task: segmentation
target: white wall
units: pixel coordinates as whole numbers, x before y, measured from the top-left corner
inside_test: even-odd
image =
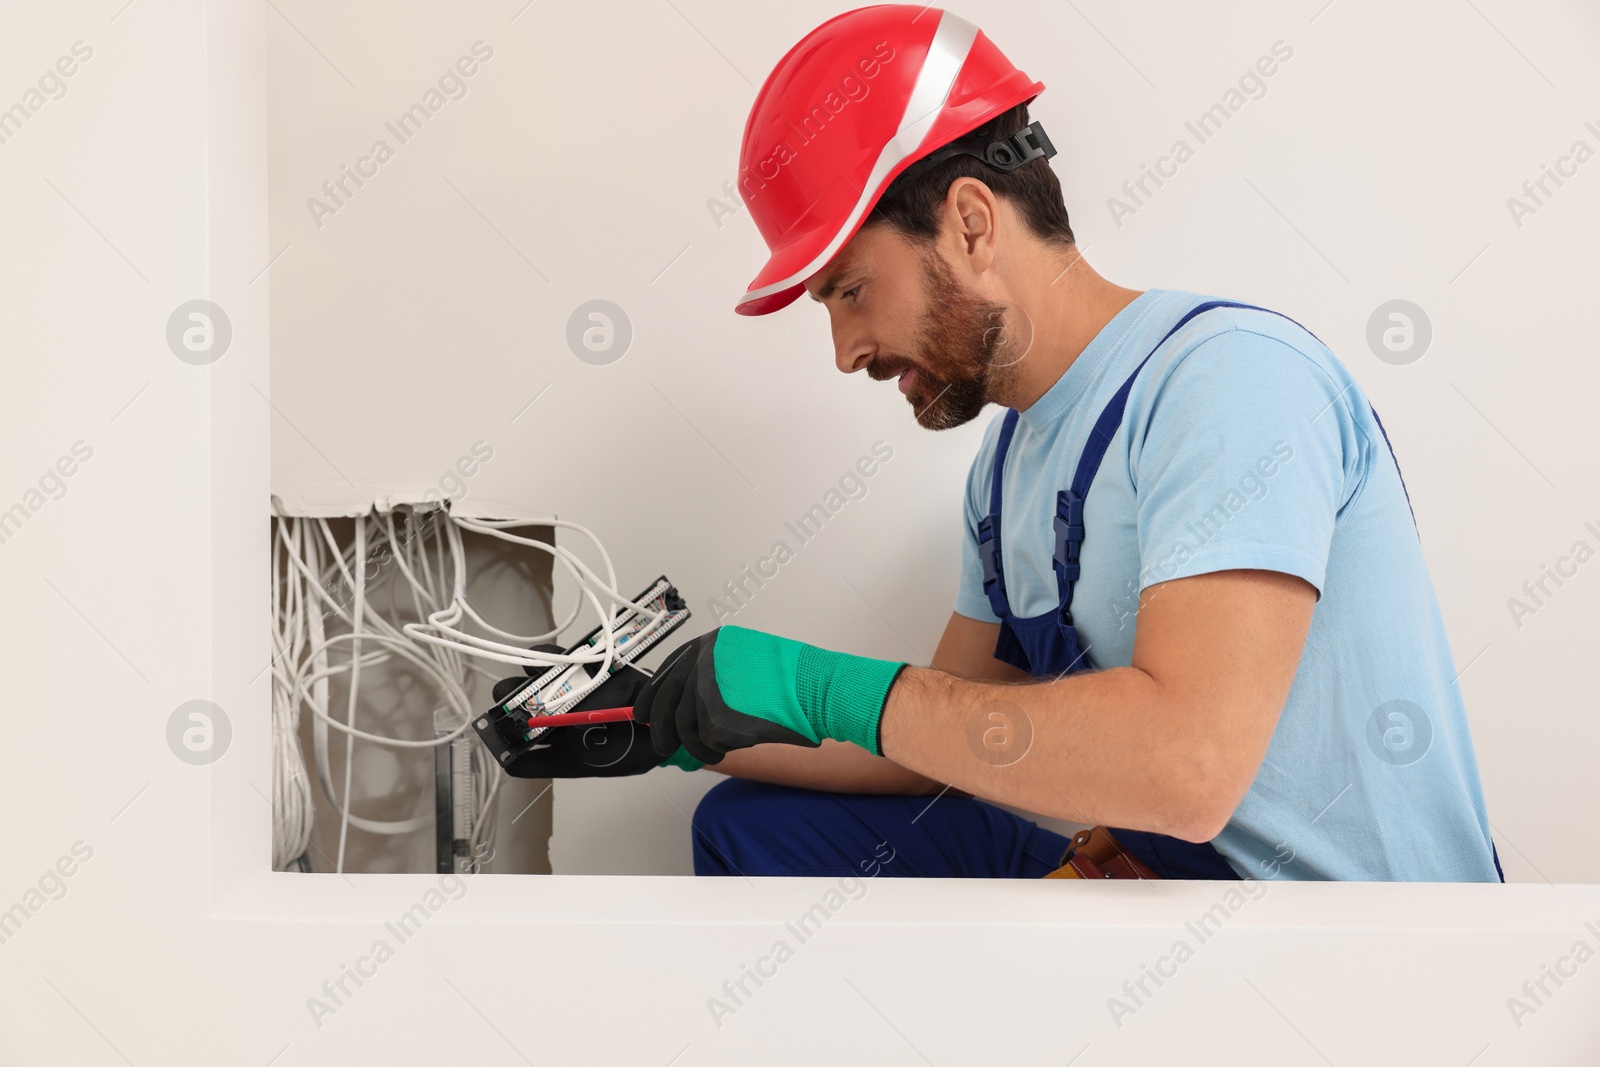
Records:
[[[816,881],[479,877],[318,1027],[306,1001],[390,934],[383,925],[439,887],[429,876],[271,877],[267,868],[267,447],[290,419],[314,440],[392,380],[331,367],[338,389],[272,410],[295,339],[269,335],[269,154],[266,62],[290,19],[361,88],[326,80],[328,115],[346,92],[388,109],[479,36],[504,42],[476,94],[441,115],[441,149],[421,144],[299,252],[330,255],[367,203],[407,197],[406,167],[451,177],[552,280],[543,284],[452,192],[391,215],[390,246],[341,251],[352,271],[429,264],[432,343],[425,349],[354,304],[341,360],[381,347],[409,367],[437,356],[461,365],[462,386],[404,410],[446,411],[448,439],[328,453],[354,479],[395,448],[420,471],[439,465],[551,380],[535,411],[494,436],[530,458],[495,491],[588,518],[640,581],[666,569],[687,588],[714,588],[878,436],[898,449],[880,483],[740,619],[872,653],[900,652],[893,627],[848,600],[847,576],[916,642],[929,641],[948,605],[955,533],[938,534],[974,436],[914,434],[892,395],[831,375],[816,315],[743,321],[728,310],[760,252],[742,219],[716,230],[703,207],[731,172],[749,88],[710,43],[753,79],[832,8],[599,5],[473,5],[414,48],[398,10],[327,17],[324,5],[137,1],[131,5],[11,7],[0,14],[0,101],[13,99],[79,38],[96,55],[0,152],[4,204],[0,500],[17,501],[79,439],[95,454],[0,547],[10,772],[0,778],[7,828],[0,907],[28,913],[0,946],[0,1059],[16,1063],[344,1063],[459,1055],[465,1045],[486,1062],[807,1063],[820,1061],[1067,1062],[1142,1063],[1219,1047],[1286,1062],[1578,1063],[1592,1049],[1596,986],[1586,967],[1519,1020],[1506,1005],[1600,921],[1600,893],[1587,886],[1271,886],[1120,1028],[1105,1003],[1216,902],[1208,886],[874,882],[719,1028],[705,1005],[824,894]],[[1294,312],[1344,353],[1376,397],[1406,465],[1452,634],[1465,675],[1497,835],[1515,878],[1594,881],[1589,663],[1596,592],[1586,575],[1516,631],[1503,601],[1570,542],[1598,505],[1581,435],[1595,383],[1577,303],[1594,288],[1580,238],[1594,231],[1597,181],[1587,169],[1518,231],[1503,200],[1579,135],[1595,99],[1594,12],[1571,4],[1386,5],[1338,0],[1332,6],[1171,9],[988,5],[988,31],[1050,90],[1043,100],[1088,255],[1120,282],[1206,287]],[[1294,42],[1295,62],[1158,200],[1118,231],[1095,206],[1278,37]],[[653,381],[700,429],[667,414],[624,493],[597,495],[562,465],[604,418],[660,411]],[[605,294],[630,309],[638,346],[617,366],[591,369],[561,354],[561,326],[574,303]],[[1364,358],[1361,331],[1373,305],[1400,294],[1427,306],[1439,333],[1433,352],[1408,369]],[[172,308],[205,294],[229,311],[233,347],[204,369],[177,361],[162,338]],[[202,697],[222,706],[234,728],[227,751],[207,768],[178,761],[165,738],[174,708]],[[645,165],[550,164],[550,134],[608,120],[634,135]],[[415,327],[419,289],[392,288],[384,311]],[[706,437],[731,456],[756,488],[720,464]],[[604,408],[586,406],[599,380],[615,386]]]

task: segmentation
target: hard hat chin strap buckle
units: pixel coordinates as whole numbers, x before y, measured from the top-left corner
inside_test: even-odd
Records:
[[[983,158],[988,165],[1006,173],[1034,159],[1048,159],[1057,152],[1040,122],[1036,121],[1007,138],[989,143],[984,149]]]
[[[972,135],[955,140],[915,162],[893,181],[881,199],[889,200],[917,178],[942,161],[957,155],[969,155],[1002,172],[1009,172],[1036,159],[1048,159],[1056,155],[1056,149],[1038,120],[1006,137],[992,142]]]

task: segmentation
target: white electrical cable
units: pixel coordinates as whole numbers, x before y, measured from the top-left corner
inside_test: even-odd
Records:
[[[408,509],[404,534],[397,532],[392,512],[356,518],[353,543],[342,548],[324,519],[277,518],[272,573],[274,585],[274,867],[286,869],[307,852],[312,832],[311,780],[297,734],[301,706],[311,709],[318,778],[325,794],[340,814],[340,844],[335,869],[343,871],[349,828],[388,834],[407,833],[433,823],[432,813],[395,821],[366,820],[350,811],[354,739],[398,749],[429,749],[455,742],[469,727],[475,713],[467,689],[473,675],[497,679],[475,660],[544,668],[598,665],[595,671],[562,671],[588,680],[564,693],[548,707],[572,706],[603,682],[626,644],[642,641],[670,622],[671,613],[658,598],[639,604],[618,592],[611,558],[593,532],[578,524],[554,519],[539,522],[580,533],[595,547],[604,578],[568,548],[507,532],[528,522],[457,518],[438,508],[422,517]],[[463,530],[548,553],[573,577],[578,593],[571,612],[552,631],[524,636],[495,626],[467,601]],[[436,737],[419,741],[384,735],[353,726],[362,672],[394,660],[411,665],[437,687],[443,699],[433,710]],[[473,745],[468,766],[471,796],[470,839],[473,857],[483,856],[495,833],[494,811],[503,774],[484,747]],[[586,604],[599,617],[598,635],[589,647],[570,653],[535,652],[526,647],[556,638],[575,622]],[[395,607],[401,594],[392,583],[404,579],[416,620],[397,625],[371,606],[374,587],[387,581]],[[329,759],[330,731],[343,732],[347,743],[343,796],[335,796]],[[349,675],[345,722],[333,717],[328,706],[329,679]],[[619,614],[636,613],[644,624],[631,623],[618,638]],[[331,615],[348,631],[327,635],[323,623]],[[350,655],[331,663],[330,649],[348,642]],[[463,629],[468,620],[483,634]],[[392,558],[395,570],[381,569]]]
[[[544,551],[559,559],[579,583],[581,594],[586,597],[601,619],[607,649],[603,657],[580,653],[569,656],[537,652],[482,639],[453,627],[464,612],[488,629],[495,630],[471,609],[459,584],[450,606],[429,616],[426,624],[411,624],[404,628],[407,633],[420,639],[504,662],[535,665],[603,662],[608,670],[613,651],[609,632],[618,606],[637,611],[655,620],[666,614],[633,602],[616,590],[614,573],[609,556],[592,532],[577,524],[554,519],[548,520],[551,525],[577,530],[591,539],[601,554],[607,573],[607,579],[602,580],[570,551],[544,542],[505,533],[499,526],[511,524],[452,518],[453,526],[480,532],[499,539]],[[459,530],[452,530],[451,545],[453,554],[460,555]],[[595,592],[603,593],[614,607],[602,609]],[[445,636],[439,638],[426,631],[430,628]],[[526,640],[516,635],[509,635],[518,640]]]
[[[601,555],[608,577],[602,581],[583,561],[564,548],[506,533],[501,527],[524,525],[518,522],[452,518],[452,528],[448,532],[453,556],[457,563],[457,583],[450,606],[431,614],[425,624],[407,624],[405,632],[416,639],[488,659],[525,665],[576,664],[601,664],[588,683],[562,695],[562,705],[573,706],[604,682],[616,655],[617,647],[614,632],[617,607],[640,613],[650,621],[633,636],[637,639],[647,636],[669,619],[668,611],[635,602],[619,593],[615,586],[615,573],[608,555],[593,532],[576,523],[548,519],[550,525],[576,530],[589,538]],[[537,652],[480,638],[453,626],[465,612],[488,629],[496,630],[472,610],[464,595],[459,531],[456,526],[543,551],[559,559],[580,585],[580,596],[586,597],[602,620],[600,630],[601,650],[566,654]],[[603,609],[594,593],[603,593],[612,606]]]
[[[392,650],[433,676],[445,691],[460,727],[445,736],[426,741],[410,742],[358,730],[354,731],[328,714],[325,696],[326,678],[349,669],[349,663],[321,667],[307,676],[303,671],[298,679],[299,696],[307,702],[316,717],[319,777],[329,800],[343,811],[345,804],[336,798],[327,764],[326,738],[329,727],[382,744],[398,747],[429,748],[449,743],[463,733],[472,711],[465,694],[437,664],[424,657],[379,616],[371,613],[369,603],[363,617],[388,631],[388,640],[366,633],[362,641],[392,645]],[[351,578],[351,566],[342,558],[324,569],[319,564],[321,550],[315,538],[307,538],[311,566],[297,559],[297,570],[327,603],[331,612],[347,622],[352,621],[339,602],[326,592],[336,573]],[[406,833],[430,824],[433,815],[427,814],[406,820],[383,822],[363,819],[351,814],[348,821],[357,828],[380,833]],[[317,643],[322,654],[317,662],[326,663],[325,651],[334,642],[350,639],[350,635],[338,635],[328,641],[320,641],[320,631]],[[387,659],[387,653],[361,656],[360,663],[367,666]],[[324,581],[310,582],[312,569],[323,573]],[[338,549],[328,529],[323,535],[331,548]],[[307,686],[324,693],[305,693]]]
[[[557,519],[546,520],[550,526],[574,530],[586,536],[596,548],[605,564],[607,579],[601,581],[583,561],[568,550],[545,542],[506,533],[505,528],[523,524],[509,520],[480,520],[460,518],[454,520],[460,527],[559,556],[582,571],[585,580],[606,592],[614,605],[643,611],[646,615],[651,613],[617,591],[615,573],[609,555],[595,534],[587,528],[576,523]]]
[[[309,612],[310,643],[316,654],[307,658],[295,678],[286,681],[285,688],[292,692],[295,707],[303,701],[315,715],[314,734],[318,774],[324,793],[336,808],[344,808],[333,787],[328,757],[328,726],[344,731],[350,729],[327,712],[327,678],[348,669],[348,663],[329,666],[326,652],[333,642],[349,639],[349,635],[338,635],[325,642],[322,628],[323,612]],[[335,568],[322,569],[320,565],[320,548],[316,539],[307,537],[304,542],[309,562],[292,552],[290,558],[296,565],[297,575],[326,602],[331,613],[349,623],[341,605],[326,592]],[[409,819],[394,821],[369,820],[350,814],[350,824],[366,831],[385,834],[408,833],[432,824],[432,812]],[[393,650],[426,670],[433,669],[433,663],[421,659],[409,644],[399,639],[398,631],[389,625],[389,637],[401,646]],[[368,740],[405,747],[433,747],[441,741],[406,742],[357,730],[356,735]],[[377,653],[363,657],[362,663],[368,666],[387,658],[387,654]],[[321,582],[312,580],[312,570],[330,576]],[[388,642],[368,634],[363,640]],[[467,707],[464,693],[459,699],[461,707]],[[369,614],[369,620],[384,621]],[[298,541],[299,525],[293,538]]]
[[[273,744],[274,757],[272,783],[273,832],[272,859],[274,869],[283,870],[305,853],[310,841],[313,809],[309,778],[299,740],[297,708],[288,700],[283,685],[274,685],[272,690]],[[282,574],[278,544],[274,541],[271,569],[274,591],[273,668],[286,658],[292,659],[300,645],[298,584],[279,580]]]
[[[345,768],[339,842],[335,873],[343,873],[350,816],[354,755],[354,726],[361,666],[360,645],[365,611],[366,591],[366,516],[357,516],[354,524],[355,594],[346,722],[349,729],[345,751]],[[331,538],[326,522],[318,520],[324,532]]]

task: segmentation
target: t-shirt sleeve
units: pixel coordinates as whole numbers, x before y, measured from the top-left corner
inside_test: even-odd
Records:
[[[1359,391],[1283,340],[1236,329],[1208,338],[1178,360],[1143,403],[1138,425],[1130,425],[1129,448],[1137,501],[1137,527],[1141,564],[1140,589],[1168,580],[1231,569],[1265,569],[1299,576],[1321,593],[1336,517],[1357,488],[1363,450],[1350,405],[1359,401]]]
[[[978,525],[987,510],[988,479],[993,463],[991,445],[996,435],[991,431],[986,437],[986,445],[980,449],[968,473],[963,501],[963,525],[960,578],[954,610],[963,616],[985,622],[998,622],[983,588],[983,567],[978,551]]]

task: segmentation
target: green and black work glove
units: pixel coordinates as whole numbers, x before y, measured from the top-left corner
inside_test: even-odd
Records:
[[[643,773],[658,766],[674,766],[686,770],[697,770],[702,764],[680,748],[664,760],[651,743],[648,727],[629,721],[552,727],[539,739],[543,744],[512,759],[504,768],[510,776],[524,778],[574,778],[630,776]],[[623,666],[569,712],[630,705],[650,677],[630,666]],[[494,701],[501,702],[528,680],[526,676],[503,679],[495,684]]]
[[[728,751],[772,742],[818,747],[824,737],[851,743],[880,756],[879,726],[888,692],[905,664],[850,655],[735,626],[723,626],[685,644],[672,653],[634,699],[634,722],[649,726],[649,738],[658,757],[682,750],[706,764],[717,764]]]

